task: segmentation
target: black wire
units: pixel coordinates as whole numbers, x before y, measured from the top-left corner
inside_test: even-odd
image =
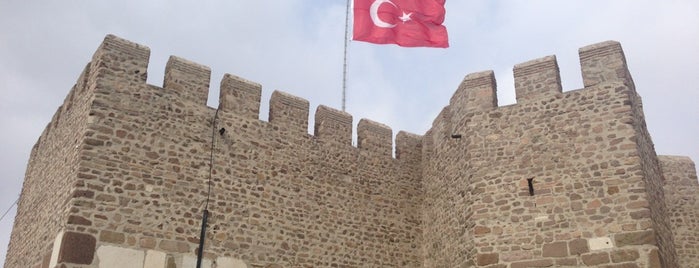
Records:
[[[220,109],[220,105],[219,108],[216,109],[215,114],[212,121],[212,128],[211,143],[210,162],[210,166],[208,182],[208,189],[205,210],[207,210],[211,194],[212,179],[212,175],[214,163],[214,154],[215,144],[216,124],[216,120],[218,116],[218,113]]]
[[[19,196],[16,200],[7,210],[2,216],[1,218],[0,216],[0,220],[1,222],[3,218],[4,220],[4,218],[11,210],[19,200]]]

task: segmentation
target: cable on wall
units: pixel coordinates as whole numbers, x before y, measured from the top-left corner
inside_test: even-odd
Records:
[[[214,164],[215,160],[214,155],[215,147],[216,121],[218,117],[218,113],[220,109],[220,104],[215,112],[214,116],[212,120],[212,128],[210,154],[210,164],[208,182],[207,181],[208,186],[207,195],[205,203],[205,207],[203,212],[201,229],[196,267],[201,268],[201,265],[203,257],[203,252],[209,211],[208,210],[208,206],[211,196],[212,180]],[[223,135],[225,131],[225,128],[221,128],[219,131],[220,135]]]
[[[0,223],[4,218],[18,202],[19,200],[19,196],[12,204],[4,213],[0,218]]]

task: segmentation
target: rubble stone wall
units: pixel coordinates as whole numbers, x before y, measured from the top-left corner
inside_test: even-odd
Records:
[[[658,156],[663,174],[665,179],[664,189],[665,195],[665,203],[668,208],[668,213],[674,238],[674,244],[676,249],[679,267],[695,267],[699,258],[699,233],[696,232],[699,230],[699,184],[697,177],[695,165],[693,161],[687,157],[679,156]]]
[[[163,87],[146,84],[149,48],[109,34],[32,150],[5,267],[68,268],[173,268],[192,267],[196,261],[204,210],[209,212],[202,267],[234,268],[323,267],[479,267],[502,268],[535,267],[681,267],[697,261],[696,175],[690,159],[656,156],[643,116],[642,107],[619,43],[610,41],[579,49],[584,88],[563,93],[555,55],[529,61],[513,67],[517,104],[498,107],[494,72],[469,73],[424,136],[394,131],[383,124],[362,118],[357,124],[357,147],[352,145],[353,118],[349,114],[320,105],[311,116],[309,101],[277,90],[271,95],[268,120],[260,120],[261,85],[227,73],[220,83],[219,107],[207,107],[211,69],[175,56],[167,62]],[[311,135],[308,131],[309,116],[315,117]]]

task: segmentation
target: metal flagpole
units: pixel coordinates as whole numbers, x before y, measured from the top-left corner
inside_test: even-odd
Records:
[[[342,93],[342,111],[344,112],[346,109],[346,87],[347,71],[348,67],[347,64],[348,44],[349,40],[348,39],[349,24],[350,8],[350,1],[352,0],[347,0],[346,9],[346,20],[344,38],[344,49],[343,70]]]

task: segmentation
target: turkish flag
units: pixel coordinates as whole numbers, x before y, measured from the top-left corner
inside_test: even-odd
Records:
[[[379,44],[395,44],[405,47],[448,47],[448,39],[446,27],[442,25],[445,17],[445,0],[354,0],[354,21],[353,40],[362,41]]]

